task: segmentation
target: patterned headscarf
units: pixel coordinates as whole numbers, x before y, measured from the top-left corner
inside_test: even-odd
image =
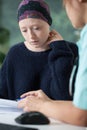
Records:
[[[45,1],[43,0],[21,0],[23,1],[19,4],[18,11],[18,22],[23,19],[30,18],[38,18],[44,20],[46,22],[50,25],[52,24],[52,19],[50,15],[50,12],[49,7]]]

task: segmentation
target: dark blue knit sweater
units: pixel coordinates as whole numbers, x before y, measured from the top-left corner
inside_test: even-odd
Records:
[[[22,94],[29,91],[34,90],[42,89],[49,97],[53,99],[64,100],[71,100],[72,98],[69,94],[69,79],[72,69],[75,57],[77,56],[77,48],[75,44],[73,44],[63,41],[55,41],[57,42],[52,42],[50,45],[50,49],[46,51],[42,52],[33,52],[28,50],[25,46],[23,42],[13,46],[8,53],[3,63],[2,67],[0,71],[0,98],[2,98],[14,100],[19,98],[21,94]]]

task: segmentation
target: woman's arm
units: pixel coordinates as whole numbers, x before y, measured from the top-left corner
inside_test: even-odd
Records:
[[[67,123],[80,126],[87,126],[87,110],[82,110],[78,108],[75,107],[71,101],[58,101],[52,100],[45,95],[42,90],[37,90],[39,91],[34,91],[23,94],[21,97],[25,99],[22,99],[22,100],[18,102],[18,106],[19,108],[23,108],[25,112],[26,111],[37,111],[41,112],[47,116],[61,121]]]
[[[71,100],[72,98],[69,93],[69,81],[71,73],[74,63],[76,57],[77,49],[76,45],[63,40],[59,41],[57,41],[59,40],[55,41],[51,43],[50,44],[51,50],[49,54],[48,62],[51,74],[51,78],[52,80],[50,82],[50,94],[52,99],[59,100]],[[75,51],[75,56],[74,54]],[[73,51],[74,49],[74,53]],[[71,44],[73,45],[70,45]]]
[[[75,107],[71,101],[48,101],[50,102],[45,102],[45,104],[44,104],[42,109],[40,109],[42,113],[43,113],[48,116],[52,118],[60,120],[60,121],[74,125],[83,126],[87,126],[87,110],[82,110],[78,108]]]

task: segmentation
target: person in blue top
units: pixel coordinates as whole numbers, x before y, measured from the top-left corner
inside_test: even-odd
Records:
[[[75,85],[74,95],[73,97],[73,101],[63,101],[53,100],[46,96],[44,92],[41,90],[29,92],[22,95],[21,96],[21,97],[25,97],[23,100],[19,101],[18,106],[19,108],[23,108],[25,112],[26,111],[38,111],[43,113],[49,117],[60,120],[60,121],[71,124],[76,125],[83,126],[87,126],[87,0],[63,0],[63,3],[67,14],[74,28],[75,27],[77,29],[82,29],[80,37],[80,39],[77,43],[79,49],[79,53],[78,68],[76,76],[74,85]],[[59,40],[63,40],[60,37],[59,35]]]
[[[52,23],[52,19],[51,17],[49,8],[47,4],[42,0],[24,0],[19,4],[18,11],[18,21],[19,27],[23,37],[24,37],[25,41],[19,43],[13,46],[9,51],[2,65],[0,72],[0,98],[2,98],[14,100],[19,99],[21,94],[22,94],[29,91],[42,89],[51,99],[66,100],[72,100],[72,95],[71,97],[69,93],[68,90],[69,79],[75,59],[78,53],[78,50],[76,45],[71,43],[66,42],[68,41],[63,41],[59,42],[58,39],[58,35],[59,34],[55,35],[56,31],[54,30],[50,30],[50,27]]]

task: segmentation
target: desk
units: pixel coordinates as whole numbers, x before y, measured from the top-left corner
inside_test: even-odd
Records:
[[[87,129],[83,127],[79,127],[75,126],[62,123],[58,121],[56,121],[52,119],[50,119],[51,121],[50,125],[21,125],[16,123],[14,119],[20,114],[18,113],[4,113],[6,114],[3,113],[1,114],[0,115],[0,123],[4,123],[18,126],[30,127],[34,128],[38,128],[40,130],[85,130]]]

